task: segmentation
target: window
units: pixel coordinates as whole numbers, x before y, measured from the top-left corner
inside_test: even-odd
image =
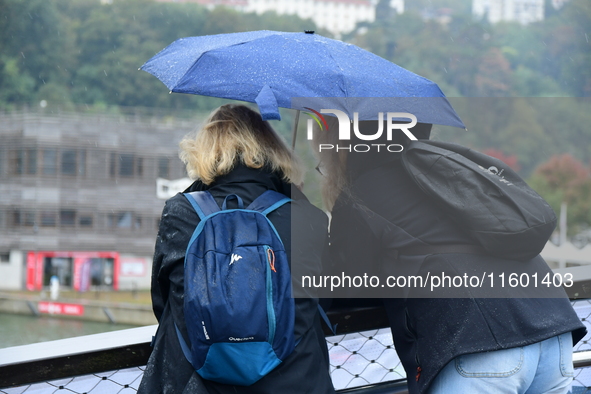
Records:
[[[113,228],[113,227],[131,229],[133,222],[133,216],[132,212],[118,212],[120,213],[115,213],[107,215],[107,226]]]
[[[83,176],[87,175],[86,174],[86,152],[85,150],[82,150],[78,151],[79,156],[78,169],[78,175]]]
[[[93,215],[89,213],[78,214],[77,211],[70,209],[63,209],[58,212],[47,211],[41,212],[38,223],[36,211],[11,210],[9,217],[10,221],[10,225],[14,227],[33,227],[37,225],[44,227],[55,227],[59,224],[62,227],[74,227],[77,225],[82,228],[91,228],[94,222]],[[131,228],[132,218],[130,211],[115,215],[113,221],[116,227]],[[141,218],[137,217],[133,222],[133,226],[138,229],[141,225]]]
[[[93,217],[90,215],[83,214],[79,215],[79,220],[78,222],[80,227],[88,228],[92,227],[93,223]]]
[[[36,225],[35,216],[35,212],[31,211],[13,210],[11,214],[11,221],[12,219],[11,225],[15,227],[25,226],[32,227]]]
[[[45,257],[44,260],[43,284],[48,287],[52,276],[57,276],[59,280],[60,286],[72,286],[73,270],[73,263],[72,258],[64,257]]]
[[[43,168],[42,171],[43,175],[57,175],[57,149],[43,149],[43,155],[42,164]]]
[[[130,177],[134,175],[134,155],[132,154],[121,154],[119,157],[119,175],[123,177]]]
[[[115,153],[111,153],[110,157],[110,161],[109,170],[110,177],[115,178],[116,174],[117,162],[117,156],[119,156]]]
[[[170,166],[170,162],[169,158],[165,157],[160,157],[158,163],[158,177],[168,179],[169,177]]]
[[[113,286],[114,268],[114,260],[110,258],[91,258],[90,261],[91,262],[90,269],[90,281],[92,286],[104,286],[111,287]]]
[[[136,174],[138,177],[142,177],[144,172],[143,165],[143,158],[138,158],[140,157],[136,158]]]
[[[115,226],[115,215],[113,214],[107,214],[106,217],[106,224],[108,228],[116,227]]]
[[[126,154],[120,154],[112,152],[110,158],[109,175],[110,173],[111,178],[120,177],[124,177],[143,176],[143,160],[140,158],[136,158],[134,154],[124,153]]]
[[[12,165],[14,173],[15,174],[23,174],[24,172],[24,157],[25,155],[23,150],[18,150],[13,152]]]
[[[67,150],[62,150],[61,155],[61,173],[64,175],[77,175],[77,162],[76,158],[77,154],[76,150],[69,149]]]
[[[17,175],[26,174],[36,174],[37,170],[37,149],[19,149],[14,151],[10,152],[10,165],[12,173]]]
[[[57,212],[52,212],[46,211],[41,213],[41,226],[44,227],[56,227],[57,222],[56,213]]]
[[[21,211],[19,210],[13,210],[11,216],[12,222],[12,226],[17,227],[19,227],[21,223]]]
[[[27,149],[26,152],[26,167],[25,172],[28,174],[36,174],[37,170],[37,150],[35,149]]]
[[[22,223],[24,226],[31,227],[35,226],[35,212],[25,212],[22,218],[23,219],[23,223]]]
[[[60,213],[60,226],[65,227],[71,227],[75,226],[76,222],[76,211],[72,210],[61,210]]]
[[[138,216],[136,216],[134,222],[134,229],[138,230],[141,229],[142,225],[142,218]]]
[[[122,228],[131,228],[132,226],[132,216],[133,216],[131,212],[122,212],[118,214],[117,219],[117,227]]]

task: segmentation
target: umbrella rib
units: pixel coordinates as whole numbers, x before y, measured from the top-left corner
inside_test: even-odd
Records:
[[[339,63],[336,60],[330,51],[330,48],[325,44],[327,43],[322,42],[322,43],[325,47],[328,50],[326,51],[333,61],[336,66],[341,70],[340,76],[342,83],[341,90],[345,93],[344,96],[348,98],[348,93],[347,91],[343,72],[342,74],[343,69]]]
[[[211,52],[218,50],[220,48],[213,48],[202,52],[195,60],[187,69],[184,73],[176,82],[171,91],[174,92],[174,88],[178,87],[179,82],[183,80],[187,75],[198,63],[203,57],[205,55]],[[229,47],[232,47],[245,44],[248,42],[239,42],[241,43],[237,43],[229,45]],[[194,94],[198,94],[200,93],[196,93]]]

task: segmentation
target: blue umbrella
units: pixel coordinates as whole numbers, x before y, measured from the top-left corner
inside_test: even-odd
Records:
[[[184,38],[175,41],[144,64],[141,68],[157,77],[173,92],[186,93],[252,102],[257,104],[264,120],[280,119],[279,107],[308,111],[308,107],[337,109],[345,112],[352,120],[354,111],[358,113],[359,120],[376,120],[379,112],[405,112],[414,114],[419,122],[466,128],[436,84],[397,65],[354,45],[320,36],[312,32],[298,33],[267,31],[256,31]]]

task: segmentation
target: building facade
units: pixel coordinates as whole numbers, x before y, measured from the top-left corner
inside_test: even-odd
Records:
[[[295,15],[303,19],[310,19],[320,28],[326,29],[337,36],[341,34],[351,32],[359,22],[373,22],[375,19],[375,4],[370,0],[258,0],[249,0],[248,11],[260,14],[271,11],[281,15]]]
[[[551,0],[551,3],[554,9],[560,9],[570,0]]]
[[[518,22],[524,25],[534,22],[540,21],[544,19],[544,0],[473,0],[472,7],[472,11],[473,15],[479,18],[486,17],[490,23],[495,23],[503,21],[508,22]]]
[[[151,261],[158,224],[164,200],[157,197],[157,180],[185,178],[185,168],[178,158],[178,141],[196,127],[195,121],[162,120],[125,116],[78,114],[44,114],[31,111],[0,114],[0,290],[23,289],[38,290],[48,285],[52,276],[57,276],[62,286],[82,291],[96,287],[111,289],[148,288],[150,283]]]
[[[267,12],[274,12],[280,15],[295,15],[303,19],[310,19],[320,28],[325,29],[337,36],[353,31],[359,22],[375,22],[376,7],[379,0],[157,0],[164,2],[190,2],[200,4],[210,9],[219,6],[223,6],[243,12],[250,12],[260,14]],[[390,7],[400,14],[404,12],[404,0],[390,0]]]

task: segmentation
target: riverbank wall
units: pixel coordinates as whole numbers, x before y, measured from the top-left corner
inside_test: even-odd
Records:
[[[7,313],[40,316],[51,316],[57,318],[125,324],[142,326],[157,324],[151,305],[74,299],[61,299],[54,301],[45,299],[35,295],[17,295],[0,293],[0,313]]]

